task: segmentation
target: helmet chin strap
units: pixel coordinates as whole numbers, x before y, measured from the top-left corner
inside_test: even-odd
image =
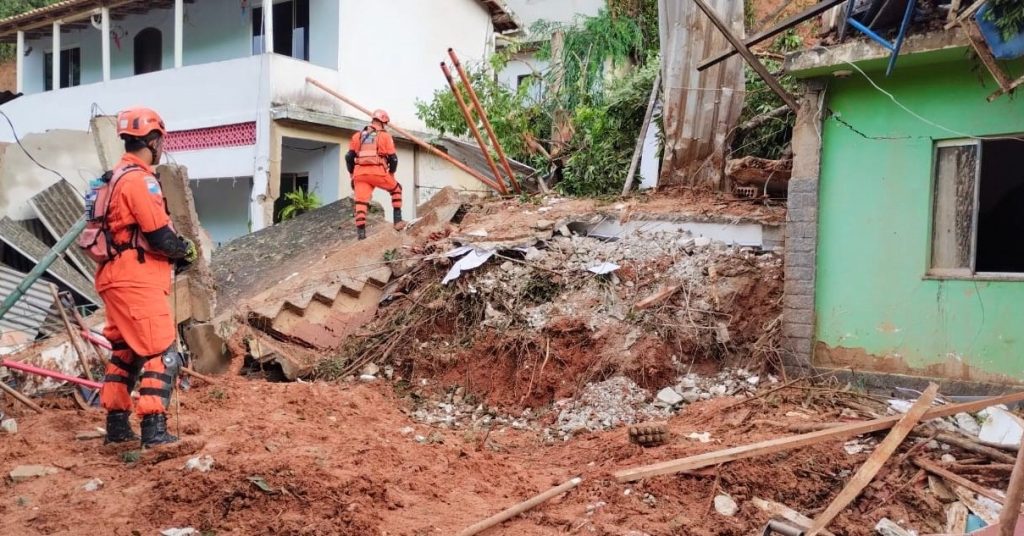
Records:
[[[159,164],[160,152],[160,148],[154,148],[153,144],[158,143],[158,140],[154,140],[146,144],[146,148],[150,151],[151,155],[151,165],[155,166]]]

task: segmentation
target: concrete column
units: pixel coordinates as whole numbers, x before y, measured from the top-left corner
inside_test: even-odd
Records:
[[[184,12],[184,4],[183,0],[175,0],[174,11],[174,68],[181,68],[183,65],[183,34]]]
[[[111,60],[110,13],[108,7],[101,7],[101,27],[102,59],[102,78],[104,82],[110,81],[111,77]]]
[[[24,68],[25,34],[22,30],[17,32],[16,57],[16,93],[24,93]]]
[[[822,109],[825,87],[812,81],[806,87],[796,121],[793,137],[794,158],[793,173],[789,185],[785,249],[785,281],[783,305],[782,343],[787,367],[809,368],[813,366],[813,352],[815,341],[815,302],[816,256],[818,225],[818,198],[821,155]]]
[[[51,73],[52,79],[52,90],[60,89],[61,56],[61,26],[60,22],[54,22],[52,26],[53,35],[52,48],[52,69]]]
[[[264,53],[270,54],[274,52],[273,44],[274,40],[273,23],[273,0],[264,0],[263,5],[263,31]]]

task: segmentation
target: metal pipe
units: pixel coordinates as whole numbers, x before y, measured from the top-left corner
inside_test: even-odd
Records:
[[[478,144],[492,172],[497,183],[503,183],[504,181],[482,137],[471,112],[468,108],[462,95],[448,67],[445,62],[441,62],[440,66],[449,84],[458,105],[466,120],[471,132]]]
[[[102,383],[98,382],[71,376],[59,372],[5,359],[0,361],[0,365],[12,369],[37,375],[51,378],[95,389],[101,388]]]
[[[435,155],[443,159],[500,193],[504,193],[501,186],[480,173],[455,159],[449,155],[401,128],[389,123],[389,127],[400,133],[411,141]],[[321,83],[311,77],[307,77],[306,82],[318,88],[362,112],[368,116],[372,116],[372,112],[354,101]]]
[[[0,320],[30,288],[68,248],[82,232],[87,224],[84,215],[47,253],[26,276],[18,286],[5,298],[0,306]]]
[[[486,112],[482,106],[467,74],[453,48],[449,48],[448,52],[453,64],[456,68],[474,106],[484,125],[485,129],[494,145],[503,166],[507,173],[514,191],[517,193],[521,193],[521,188],[516,179],[503,148],[499,140],[495,134]]]

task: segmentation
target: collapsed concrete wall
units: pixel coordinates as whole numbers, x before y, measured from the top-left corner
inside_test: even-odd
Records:
[[[104,168],[97,154],[94,138],[88,131],[55,130],[40,134],[30,134],[23,136],[21,144],[7,144],[0,154],[0,216],[7,216],[14,220],[22,220],[35,217],[29,202],[33,196],[59,181],[62,175],[77,192],[84,192],[90,180],[103,174]],[[43,169],[40,164],[53,170]]]

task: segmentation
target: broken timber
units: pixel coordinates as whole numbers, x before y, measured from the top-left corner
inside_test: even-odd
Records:
[[[1024,448],[1020,448],[1018,452],[1014,467],[1006,493],[1006,504],[1000,516],[1000,536],[1013,536],[1014,531],[1020,511],[1021,502],[1024,497]],[[1014,415],[1015,420],[1022,424],[1019,418]]]
[[[934,401],[938,391],[938,385],[932,382],[924,392],[903,417],[890,431],[886,437],[849,481],[846,486],[821,514],[815,519],[806,536],[816,536],[831,523],[834,518],[859,496],[864,489],[874,478],[885,463],[891,457],[917,424]]]
[[[572,489],[579,485],[582,481],[581,477],[576,477],[556,487],[537,495],[530,499],[507,509],[489,518],[479,522],[469,527],[458,533],[458,536],[472,536],[507,520],[533,508],[540,504]]]
[[[896,425],[903,416],[894,416],[874,420],[852,423],[815,432],[765,441],[654,464],[622,470],[613,474],[619,482],[629,482],[649,477],[689,471],[742,459],[791,450],[828,441],[841,439],[889,429]],[[975,412],[996,405],[1024,401],[1024,392],[1017,393],[957,404],[952,404],[932,409],[924,414],[922,421],[954,415],[961,412]]]
[[[703,0],[693,0],[732,45],[735,49],[747,62],[750,66],[783,101],[794,113],[799,111],[799,106],[795,98],[785,90],[775,77],[771,74],[750,50],[736,37],[708,4]]]
[[[946,480],[956,485],[988,498],[1003,505],[1006,499],[1001,493],[986,488],[922,458],[917,458],[912,462],[917,466]]]

